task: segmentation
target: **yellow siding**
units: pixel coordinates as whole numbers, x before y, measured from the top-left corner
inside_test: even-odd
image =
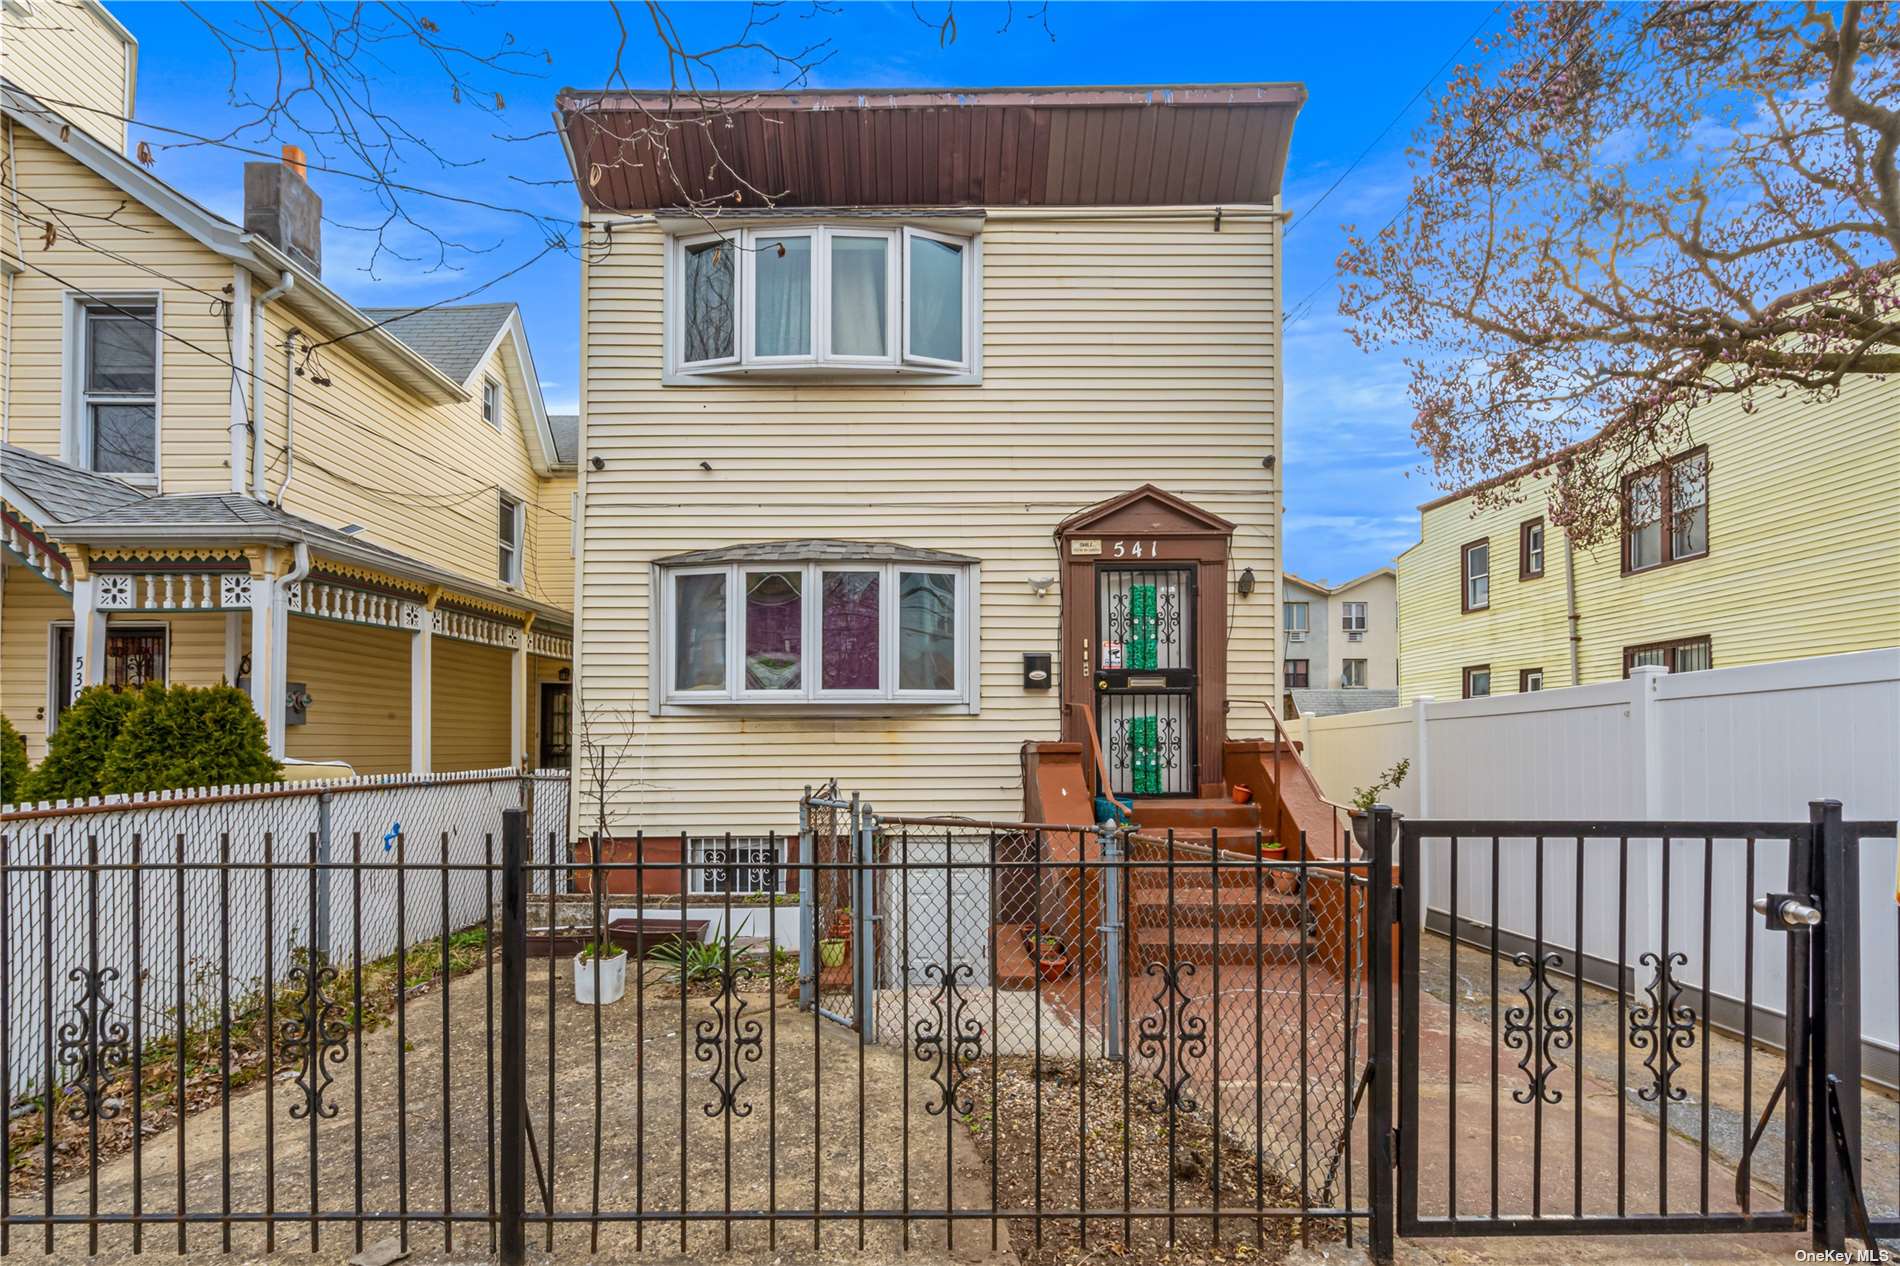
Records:
[[[46,727],[47,677],[50,652],[48,631],[52,622],[72,619],[70,597],[20,565],[7,565],[4,578],[4,610],[0,612],[0,709],[26,739],[30,759],[36,763],[43,757]]]
[[[30,759],[37,761],[44,755],[51,628],[54,623],[72,621],[70,597],[22,567],[8,566],[5,579],[4,612],[0,614],[0,708],[27,740]],[[225,637],[223,616],[178,616],[170,619],[142,612],[110,616],[109,625],[169,626],[167,680],[171,684],[201,686],[218,684],[225,677]]]
[[[36,198],[61,208],[78,238],[63,232],[52,248],[42,248],[36,224],[22,224],[21,233],[32,244],[14,281],[12,338],[8,360],[8,442],[49,455],[66,457],[61,432],[66,297],[70,293],[160,295],[162,394],[160,404],[160,458],[163,491],[221,491],[229,488],[230,366],[213,358],[230,356],[227,325],[214,302],[234,279],[233,267],[183,232],[41,140],[15,126],[15,158],[24,207],[30,210]]]
[[[511,655],[505,651],[438,637],[433,644],[433,701],[432,766],[438,773],[511,766],[509,728],[511,720]]]
[[[1059,733],[1057,693],[1022,689],[1022,652],[1057,651],[1059,595],[1033,596],[1026,579],[1057,572],[1053,530],[1064,515],[1149,481],[1235,522],[1232,572],[1248,566],[1267,579],[1249,600],[1231,594],[1230,693],[1238,699],[1274,697],[1278,500],[1262,458],[1278,452],[1277,247],[1273,222],[1228,213],[1218,234],[1206,219],[991,218],[982,235],[983,381],[979,386],[797,385],[661,386],[661,233],[652,227],[617,225],[610,249],[588,255],[583,268],[584,450],[606,466],[586,470],[577,721],[591,717],[597,741],[632,744],[615,792],[617,826],[752,831],[794,827],[800,787],[833,776],[887,812],[932,811],[1014,817],[1022,812],[1018,745]],[[904,711],[864,717],[648,716],[649,560],[675,552],[751,540],[806,537],[883,540],[972,554],[981,560],[980,716]],[[1233,733],[1260,734],[1263,712],[1236,705]]]
[[[1900,645],[1900,383],[1853,382],[1832,402],[1769,401],[1751,415],[1727,400],[1709,405],[1694,415],[1691,442],[1710,449],[1709,556],[1628,576],[1621,575],[1620,542],[1613,537],[1575,555],[1582,682],[1618,679],[1626,646],[1708,634],[1716,667]],[[1462,666],[1490,662],[1495,692],[1515,691],[1520,668],[1542,666],[1548,687],[1569,684],[1563,537],[1551,530],[1543,579],[1518,581],[1518,523],[1540,512],[1548,485],[1526,479],[1520,505],[1474,511],[1470,497],[1422,512],[1421,541],[1400,559],[1402,695],[1460,696]],[[1459,550],[1464,543],[1488,534],[1492,543],[1490,611],[1459,613]]]
[[[530,543],[529,565],[533,570],[535,594],[544,601],[572,611],[574,596],[575,554],[574,505],[578,482],[574,473],[563,473],[542,481],[539,488],[538,502],[528,520]]]
[[[125,127],[122,116],[129,113],[127,94],[127,47],[120,37],[88,4],[73,0],[31,0],[26,13],[10,4],[0,8],[0,74],[39,98],[114,149],[125,147]],[[86,109],[57,105],[53,102],[74,102]]]
[[[293,618],[286,650],[288,682],[303,682],[313,701],[305,725],[286,727],[286,755],[303,760],[343,760],[363,774],[406,772],[410,767],[410,635],[404,632],[309,618]]]

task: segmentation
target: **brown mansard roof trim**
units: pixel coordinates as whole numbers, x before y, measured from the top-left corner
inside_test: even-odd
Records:
[[[682,126],[673,132],[671,162],[659,163],[652,143],[637,136],[656,116],[686,121],[723,110],[719,154],[778,207],[891,207],[1268,205],[1280,194],[1294,121],[1307,93],[1299,83],[1205,85],[774,92],[733,94],[721,105],[661,92],[562,91],[557,99],[560,124],[579,191],[595,211],[641,213],[712,200],[729,207],[740,185],[718,160],[704,129]]]

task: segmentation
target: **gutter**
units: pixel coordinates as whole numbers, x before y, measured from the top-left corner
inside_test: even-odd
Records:
[[[1580,630],[1580,614],[1578,608],[1573,543],[1567,531],[1564,538],[1565,544],[1567,618],[1569,626],[1569,652],[1571,685],[1581,685],[1580,668],[1580,652],[1582,637]]]

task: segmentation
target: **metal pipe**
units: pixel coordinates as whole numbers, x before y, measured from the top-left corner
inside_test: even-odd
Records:
[[[294,287],[296,279],[292,272],[285,270],[280,273],[279,284],[256,298],[252,305],[253,326],[250,351],[251,393],[252,463],[251,492],[255,499],[264,500],[265,475],[263,399],[262,387],[264,377],[261,364],[261,351],[264,345],[265,314],[269,303],[290,292]]]
[[[1565,553],[1567,616],[1569,629],[1570,685],[1581,685],[1580,670],[1580,615],[1578,609],[1574,557],[1574,547],[1569,532],[1564,532]]]
[[[273,500],[279,507],[283,504],[284,493],[291,481],[294,471],[294,420],[295,340],[300,336],[300,329],[289,330],[282,345],[285,367],[285,414],[286,436],[285,444],[286,466],[285,473]]]

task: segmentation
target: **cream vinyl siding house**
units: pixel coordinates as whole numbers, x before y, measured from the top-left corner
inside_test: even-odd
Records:
[[[1534,469],[1506,481],[1510,504],[1482,506],[1467,492],[1429,503],[1421,509],[1421,539],[1399,559],[1400,684],[1403,697],[1460,698],[1467,667],[1488,666],[1492,693],[1516,692],[1526,672],[1541,670],[1544,688],[1620,679],[1630,651],[1645,647],[1644,659],[1664,662],[1670,648],[1706,642],[1707,651],[1685,652],[1677,667],[1736,665],[1900,646],[1900,384],[1863,379],[1849,381],[1834,400],[1766,400],[1751,414],[1732,401],[1714,401],[1692,414],[1689,436],[1671,457],[1707,450],[1706,551],[1645,569],[1629,570],[1620,534],[1587,547],[1568,547],[1559,529],[1545,528],[1543,574],[1530,576],[1523,562],[1524,524],[1547,519],[1547,485]],[[1467,546],[1483,540],[1489,547],[1488,604],[1473,612],[1461,601],[1460,562]],[[1574,588],[1575,658],[1570,635]]]
[[[747,267],[778,266],[769,242],[811,228],[877,232],[906,227],[968,243],[968,360],[933,377],[899,368],[853,379],[847,373],[696,375],[679,369],[682,253],[705,229],[688,218],[591,210],[592,238],[583,259],[584,509],[578,614],[579,709],[601,743],[631,742],[638,779],[616,789],[611,813],[618,831],[789,831],[802,787],[834,777],[888,812],[949,812],[1008,819],[1023,813],[1022,743],[1064,737],[1063,691],[1026,686],[1024,655],[1053,654],[1055,678],[1085,672],[1062,656],[1066,566],[1054,532],[1073,513],[1148,483],[1234,525],[1221,605],[1231,626],[1224,666],[1232,695],[1268,700],[1277,690],[1274,583],[1278,573],[1280,213],[1276,200],[1260,206],[1001,206],[730,218],[768,249]],[[715,560],[773,557],[774,542],[814,601],[826,569],[851,556],[904,558],[885,579],[934,566],[960,578],[958,687],[940,702],[827,698],[823,680],[804,684],[814,698],[776,705],[762,695],[700,704],[668,682],[678,631],[662,559],[709,557],[741,578],[774,564]],[[1236,711],[1234,732],[1259,732],[1264,717]],[[1241,598],[1237,578],[1246,569],[1256,590]]]
[[[33,249],[6,260],[5,442],[0,478],[6,532],[0,703],[37,758],[71,688],[96,681],[247,684],[279,752],[291,760],[338,761],[375,774],[536,763],[543,692],[563,692],[571,638],[573,441],[559,454],[519,311],[510,303],[407,309],[358,309],[321,280],[320,204],[296,157],[247,167],[247,230],[219,219],[9,79],[0,87],[15,203],[57,208],[65,225],[45,244],[35,223],[14,226]],[[124,667],[118,653],[142,629],[163,634]],[[103,431],[97,418],[137,416],[149,409],[144,429]],[[89,350],[102,338],[120,360],[99,372]]]
[[[0,75],[43,99],[67,103],[62,108],[77,124],[118,149],[125,148],[125,120],[134,115],[138,50],[136,38],[97,0],[0,0]]]

